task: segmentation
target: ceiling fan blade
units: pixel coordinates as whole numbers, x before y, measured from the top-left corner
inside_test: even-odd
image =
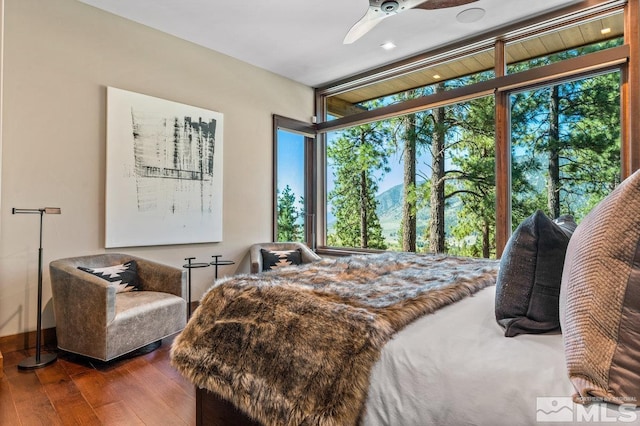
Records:
[[[432,10],[453,7],[459,6],[471,3],[478,1],[479,0],[429,0],[413,7],[419,9]]]
[[[343,44],[351,44],[360,38],[372,29],[384,19],[391,15],[391,14],[384,12],[379,8],[369,7],[365,15],[357,22],[353,25],[346,35],[343,41]]]
[[[388,17],[415,7],[420,7],[424,4],[430,4],[434,3],[441,6],[433,7],[427,7],[432,9],[434,8],[449,7],[472,2],[478,0],[429,0],[425,2],[424,0],[369,0],[369,7],[365,15],[359,21],[354,24],[345,37],[343,44],[350,44],[362,37],[384,19]]]

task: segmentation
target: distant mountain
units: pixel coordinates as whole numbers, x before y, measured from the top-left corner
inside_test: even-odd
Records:
[[[402,219],[403,189],[403,185],[399,184],[387,190],[376,196],[376,200],[378,204],[376,211],[382,228],[383,235],[390,246],[399,243],[399,236]],[[418,241],[422,240],[429,218],[429,207],[427,206],[418,211],[417,224],[417,231]]]
[[[395,221],[399,224],[402,218],[403,188],[403,184],[399,184],[376,196],[376,200],[378,204],[376,212],[381,222],[390,220]],[[418,210],[418,220],[429,220],[429,211],[428,207]]]
[[[383,235],[389,247],[397,249],[399,244],[402,218],[403,188],[403,184],[399,184],[375,196],[378,204],[376,211],[382,228]],[[426,243],[424,240],[430,216],[429,205],[418,210],[417,221],[417,238],[418,246],[421,247]],[[449,231],[457,222],[457,214],[460,206],[454,205],[447,207],[445,215],[446,232],[449,236]],[[335,225],[335,217],[329,213],[328,218],[328,231],[331,233]]]
[[[376,212],[380,220],[384,218],[401,220],[402,216],[403,188],[403,184],[399,184],[387,190],[376,196],[377,205]]]
[[[399,243],[399,236],[402,219],[403,185],[399,184],[376,196],[378,202],[378,206],[376,210],[382,229],[384,237],[390,247]],[[424,243],[425,235],[430,217],[430,208],[428,204],[418,210],[417,219],[417,242],[420,247]],[[459,208],[461,208],[459,199],[448,202],[448,206],[445,210],[445,221],[446,235],[450,235],[451,229],[457,224]]]

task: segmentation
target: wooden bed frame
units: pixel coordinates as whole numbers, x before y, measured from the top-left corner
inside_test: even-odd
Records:
[[[228,401],[205,389],[196,387],[196,426],[262,426],[262,424],[251,419],[239,410],[232,404]]]

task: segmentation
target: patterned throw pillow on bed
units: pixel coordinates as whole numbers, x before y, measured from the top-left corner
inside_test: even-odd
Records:
[[[122,264],[104,267],[94,268],[90,268],[78,266],[79,269],[92,274],[109,282],[116,287],[116,293],[133,291],[138,290],[139,283],[138,279],[137,266],[135,259]]]
[[[261,249],[261,251],[263,262],[263,271],[268,271],[292,265],[298,265],[302,263],[302,253],[300,249],[288,250],[269,250]]]

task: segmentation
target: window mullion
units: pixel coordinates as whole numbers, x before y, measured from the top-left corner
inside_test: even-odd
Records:
[[[510,132],[510,111],[508,94],[504,92],[496,92],[495,99],[495,118],[496,162],[496,256],[499,259],[511,233],[511,155]],[[503,40],[497,40],[495,47],[495,73],[497,77],[503,77],[506,73],[506,56],[505,52],[506,44]]]

